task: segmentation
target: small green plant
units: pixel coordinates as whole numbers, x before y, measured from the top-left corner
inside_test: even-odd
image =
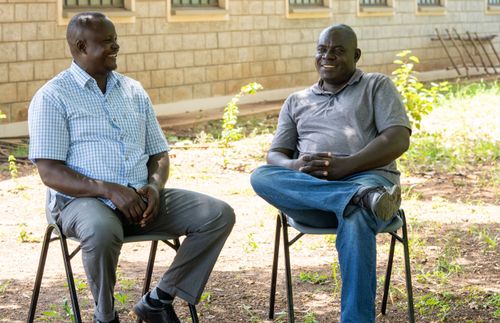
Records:
[[[209,292],[203,292],[200,298],[200,303],[202,303],[204,307],[208,309],[212,300],[211,297],[211,293]]]
[[[242,128],[237,127],[239,108],[237,104],[242,96],[247,94],[255,94],[259,90],[263,89],[262,85],[256,82],[252,82],[242,87],[239,93],[233,97],[229,103],[225,107],[222,119],[222,128],[221,139],[225,148],[229,147],[229,143],[232,141],[236,141],[242,138]]]
[[[69,304],[66,298],[64,298],[63,301],[63,309],[66,315],[66,317],[70,318],[71,322],[73,323],[76,321],[74,313],[72,308]]]
[[[16,157],[13,155],[9,155],[8,159],[9,167],[9,171],[12,179],[16,179],[18,175],[18,168],[16,164]]]
[[[315,315],[313,312],[307,312],[303,319],[303,322],[306,323],[319,323],[318,319],[317,321]]]
[[[10,279],[0,283],[0,294],[3,294],[8,288],[11,283]]]
[[[444,293],[441,295],[437,295],[427,294],[421,297],[415,305],[415,307],[421,315],[426,316],[432,317],[436,317],[443,320],[450,314],[451,310],[451,306],[449,302],[453,295],[450,293]]]
[[[244,243],[243,248],[246,253],[250,253],[255,251],[258,247],[258,245],[255,240],[254,237],[254,233],[252,232],[247,234],[247,240],[245,244]]]
[[[324,284],[328,282],[328,276],[317,273],[312,272],[300,272],[299,276],[299,280],[302,282],[308,282],[314,284],[320,284],[320,285]]]
[[[493,308],[494,312],[492,314],[494,318],[500,318],[500,293],[494,293],[493,295],[489,297],[485,304],[487,306]]]
[[[469,231],[474,234],[476,234],[481,241],[486,244],[486,249],[489,250],[496,250],[498,245],[498,236],[492,236],[485,228],[481,229],[477,227],[472,227]]]
[[[64,319],[57,310],[57,306],[55,304],[51,304],[50,306],[49,304],[49,310],[43,311],[42,311],[40,320],[45,321],[52,322],[63,321]]]
[[[395,55],[399,58],[393,62],[400,66],[391,73],[394,75],[393,81],[401,95],[410,119],[411,124],[413,128],[420,129],[420,124],[423,116],[429,114],[436,104],[438,100],[442,98],[442,94],[449,91],[448,82],[434,83],[430,83],[430,87],[426,87],[423,83],[419,82],[413,69],[415,64],[419,64],[419,60],[416,56],[412,55],[410,50],[404,50]]]
[[[120,292],[116,292],[118,293],[114,293],[114,297],[119,303],[122,307],[126,305],[128,298],[129,300],[129,295],[126,293]]]
[[[36,243],[40,241],[38,238],[34,237],[31,233],[26,230],[26,224],[24,223],[22,223],[18,225],[20,232],[19,230],[18,241],[19,241],[23,243]]]
[[[340,267],[339,263],[337,261],[333,261],[331,264],[331,272],[332,280],[334,287],[334,293],[338,293],[341,289],[341,284]]]

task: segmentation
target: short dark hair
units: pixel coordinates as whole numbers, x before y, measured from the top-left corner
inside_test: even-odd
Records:
[[[357,36],[354,30],[349,26],[345,24],[334,24],[324,29],[321,33],[321,34],[326,33],[328,33],[333,30],[341,30],[348,35],[349,39],[353,40],[354,48],[357,48]]]
[[[67,29],[66,38],[70,47],[74,45],[76,40],[81,38],[83,32],[88,29],[92,29],[95,27],[96,23],[104,21],[108,19],[105,15],[99,12],[83,12],[77,14],[70,19]]]

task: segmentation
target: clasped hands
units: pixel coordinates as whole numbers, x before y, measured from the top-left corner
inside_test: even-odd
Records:
[[[147,184],[141,188],[136,190],[130,187],[117,184],[110,184],[110,196],[109,198],[122,213],[129,222],[140,225],[142,227],[148,225],[157,215],[159,207],[159,188],[155,185],[151,184]]]
[[[330,152],[322,152],[318,153],[301,155],[296,161],[296,169],[302,172],[321,179],[332,180],[338,180],[350,174],[352,167],[350,164],[348,157],[343,157],[335,156]]]

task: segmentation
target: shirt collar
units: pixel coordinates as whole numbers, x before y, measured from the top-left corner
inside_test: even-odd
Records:
[[[74,77],[75,80],[80,87],[84,88],[89,81],[93,80],[96,81],[74,61],[72,61],[72,63],[70,67],[70,71]],[[113,71],[112,71],[108,74],[107,83],[107,89],[111,89],[115,84],[119,84],[119,78],[114,74],[117,74]]]
[[[335,92],[332,92],[324,90],[322,86],[323,82],[321,79],[311,87],[311,89],[314,94],[321,95],[326,95],[337,94],[342,91],[345,87],[353,85],[359,82],[364,73],[359,69],[355,69],[355,71],[353,74],[344,86]]]

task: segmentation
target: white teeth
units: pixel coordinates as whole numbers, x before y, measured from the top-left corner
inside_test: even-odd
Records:
[[[323,65],[323,67],[329,68],[333,68],[336,66],[330,65]]]

